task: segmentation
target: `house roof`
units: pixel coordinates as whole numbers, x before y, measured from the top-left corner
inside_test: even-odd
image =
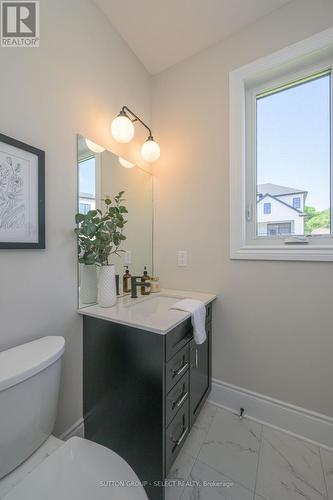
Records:
[[[80,198],[93,199],[95,199],[95,196],[93,194],[84,192],[80,192],[79,195]]]
[[[261,197],[257,200],[257,204],[261,203],[263,200],[267,200],[267,198],[271,199],[281,204],[286,206],[291,209],[302,215],[304,215],[304,212],[298,209],[276,197],[269,194],[265,194],[265,195]]]
[[[273,196],[285,195],[292,194],[298,194],[307,193],[307,191],[291,187],[283,186],[271,183],[264,183],[266,184],[261,184],[257,186],[257,193],[262,195],[269,194]]]

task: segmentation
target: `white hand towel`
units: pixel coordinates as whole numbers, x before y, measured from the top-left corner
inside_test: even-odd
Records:
[[[204,303],[198,300],[192,299],[183,299],[173,305],[170,309],[173,309],[185,311],[191,313],[191,323],[192,321],[194,339],[197,344],[203,344],[207,338],[205,326],[206,310]]]

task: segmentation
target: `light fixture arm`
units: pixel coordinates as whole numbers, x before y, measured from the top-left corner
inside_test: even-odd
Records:
[[[148,130],[149,134],[148,140],[153,140],[152,132],[150,128],[131,110],[126,106],[123,106],[120,112],[120,115],[127,116],[127,112],[135,118],[131,120],[132,122],[137,121],[138,121]]]

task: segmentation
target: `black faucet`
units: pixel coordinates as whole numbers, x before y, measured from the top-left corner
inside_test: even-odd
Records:
[[[141,279],[141,277],[139,276],[132,276],[131,279],[131,298],[136,298],[138,297],[137,292],[137,287],[149,287],[151,286],[151,282],[141,280],[143,281],[138,282],[137,279]]]

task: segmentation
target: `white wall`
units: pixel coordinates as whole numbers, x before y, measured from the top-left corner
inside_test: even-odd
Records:
[[[76,280],[76,245],[72,230],[76,208],[76,136],[78,132],[136,162],[139,161],[139,143],[145,139],[137,132],[138,139],[127,149],[114,143],[109,133],[111,120],[125,103],[150,123],[150,77],[97,8],[88,0],[41,0],[41,37],[40,48],[0,48],[1,85],[0,102],[0,131],[8,135],[46,151],[46,227],[47,247],[45,251],[0,250],[0,350],[45,335],[64,335],[67,339],[62,388],[56,432],[60,433],[76,421],[82,415],[81,370],[82,361],[80,319],[76,312],[77,301]]]
[[[229,154],[228,75],[229,71],[333,25],[333,4],[331,0],[296,0],[249,27],[241,33],[154,77],[153,84],[153,130],[161,145],[161,159],[154,169],[156,177],[156,240],[155,248],[162,285],[187,289],[200,289],[219,293],[214,315],[213,377],[297,405],[333,416],[332,380],[333,376],[333,315],[332,310],[333,266],[329,263],[235,261],[229,260]],[[189,267],[177,268],[176,253],[177,249],[187,249],[189,253]]]

